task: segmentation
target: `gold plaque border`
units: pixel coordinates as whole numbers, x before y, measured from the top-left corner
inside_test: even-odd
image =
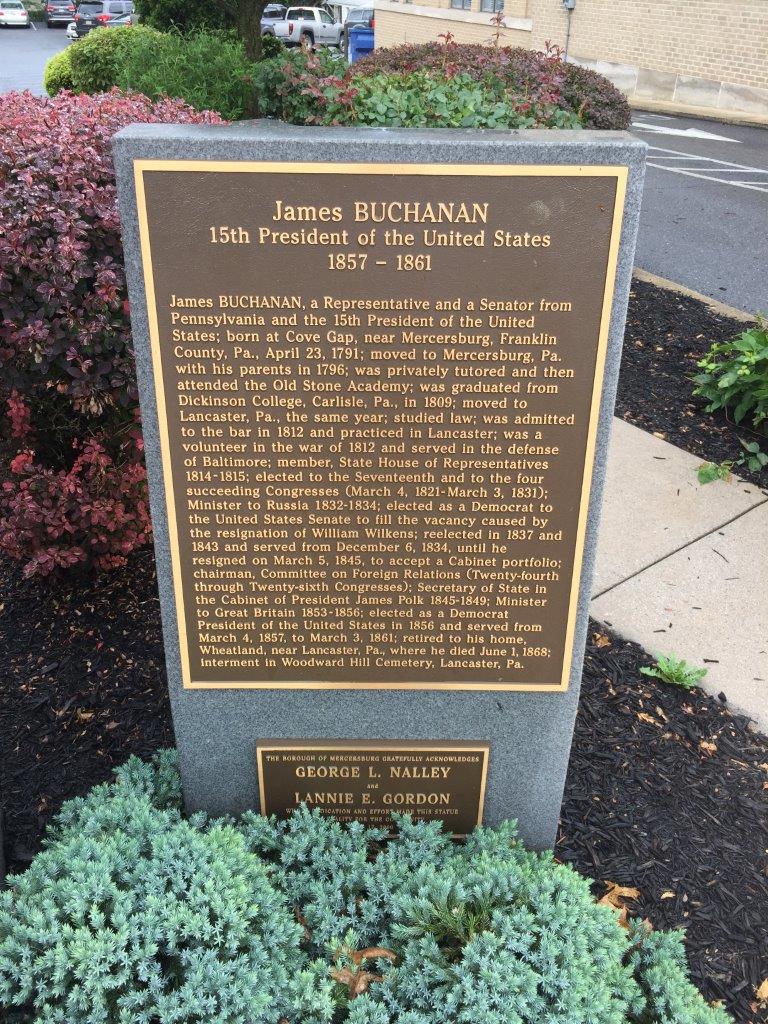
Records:
[[[628,167],[608,165],[542,165],[433,164],[272,162],[135,159],[134,172],[139,229],[161,449],[183,689],[365,689],[388,690],[470,690],[490,692],[565,692],[568,688],[573,656],[573,645],[599,413],[628,176]],[[192,680],[188,652],[176,514],[165,394],[143,173],[150,171],[229,173],[253,173],[459,176],[540,177],[612,177],[617,181],[598,340],[595,371],[577,527],[570,600],[566,628],[562,674],[559,683],[547,684],[472,682],[366,681],[235,681],[229,682]]]
[[[343,740],[333,743],[325,740],[314,743],[306,741],[269,741],[257,742],[256,754],[260,807],[260,813],[266,817],[263,754],[271,752],[332,751],[371,751],[380,750],[425,752],[430,751],[449,753],[480,753],[483,758],[478,802],[477,827],[482,825],[490,755],[490,744],[471,741],[458,745],[447,745],[458,741],[448,741],[444,744],[437,741],[430,741],[425,743],[381,740]],[[454,837],[464,836],[464,833],[453,833]]]

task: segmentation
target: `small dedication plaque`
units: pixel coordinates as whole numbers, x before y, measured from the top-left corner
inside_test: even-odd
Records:
[[[564,690],[568,685],[597,426],[627,173],[621,166],[262,163],[138,159],[134,166],[184,687]]]
[[[284,817],[301,804],[319,808],[322,813],[343,821],[358,820],[370,826],[386,827],[393,812],[407,812],[420,819],[441,819],[454,835],[465,835],[481,823],[488,759],[488,745],[475,743],[402,743],[375,741],[263,741],[257,747],[257,757],[261,813]]]

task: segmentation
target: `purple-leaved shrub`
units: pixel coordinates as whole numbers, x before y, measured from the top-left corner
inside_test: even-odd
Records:
[[[104,569],[123,564],[128,553],[150,539],[150,523],[114,172],[109,141],[119,129],[134,122],[221,123],[218,114],[197,111],[178,101],[112,92],[89,96],[63,92],[51,99],[15,92],[4,95],[0,109],[0,513],[0,550],[23,563],[26,575],[47,574],[59,567],[88,564]]]

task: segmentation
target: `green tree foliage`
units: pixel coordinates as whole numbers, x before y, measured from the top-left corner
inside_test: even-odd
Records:
[[[529,853],[516,841],[514,824],[478,830],[457,846],[438,824],[399,819],[397,837],[385,844],[383,833],[354,823],[344,827],[302,807],[285,823],[247,812],[239,822],[183,818],[174,757],[166,752],[151,767],[133,759],[117,773],[117,780],[65,805],[49,835],[46,848],[0,898],[0,1006],[22,1008],[34,1024],[261,1024],[442,1024],[727,1024],[727,1015],[705,1003],[688,979],[680,935],[622,929],[612,908],[594,903],[587,880],[546,854]]]
[[[166,31],[175,29],[184,32],[205,29],[226,29],[234,26],[234,19],[217,0],[135,0],[136,11],[142,23],[158,30]]]
[[[161,30],[175,29],[184,33],[204,29],[220,30],[234,28],[243,42],[249,60],[257,60],[261,54],[261,16],[265,7],[270,0],[136,0],[136,8],[142,23]]]
[[[262,52],[261,19],[264,8],[270,0],[135,0],[137,12],[143,24],[163,31],[176,30],[186,33],[191,31],[235,29],[244,44],[249,60],[258,60]]]

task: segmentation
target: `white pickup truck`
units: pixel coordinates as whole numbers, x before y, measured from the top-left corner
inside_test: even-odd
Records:
[[[325,9],[312,7],[289,7],[284,18],[271,21],[261,34],[272,34],[287,45],[303,45],[313,47],[317,45],[328,45],[339,46],[343,30],[342,24],[336,22]]]

